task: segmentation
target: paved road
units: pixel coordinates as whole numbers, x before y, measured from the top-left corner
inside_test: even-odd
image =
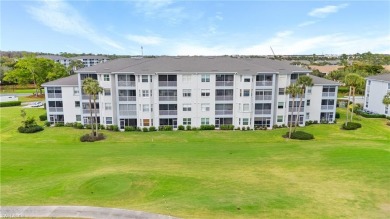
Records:
[[[174,219],[174,217],[163,215],[150,213],[139,211],[135,211],[122,209],[108,208],[95,207],[83,206],[0,206],[0,217],[3,218],[31,217],[46,217],[50,218],[57,217],[68,217],[85,218],[108,219],[170,219]]]

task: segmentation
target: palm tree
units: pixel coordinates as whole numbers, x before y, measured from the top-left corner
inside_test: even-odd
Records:
[[[383,104],[386,105],[387,108],[390,104],[390,92],[388,92],[384,97],[382,101]]]
[[[349,107],[350,103],[349,102],[351,94],[353,97],[352,101],[353,103],[352,111],[350,121],[352,121],[355,102],[355,94],[356,88],[362,87],[363,86],[365,82],[364,78],[359,75],[354,73],[351,73],[346,75],[344,81],[346,85],[350,87],[349,95],[348,99],[347,114],[347,118],[346,125],[348,122],[348,115]]]
[[[292,84],[286,88],[286,94],[289,94],[291,96],[292,100],[292,107],[290,123],[289,134],[289,138],[291,138],[292,128],[294,112],[295,104],[295,100],[296,96],[301,92],[300,86],[299,88],[295,83],[293,84]]]
[[[99,86],[99,84],[97,80],[90,78],[86,78],[83,82],[83,91],[87,94],[89,95],[89,102],[90,116],[90,120],[91,130],[92,128],[91,136],[96,136],[97,134],[98,127],[97,126],[97,119],[96,100],[96,95],[102,92],[103,88]],[[92,100],[93,98],[95,113],[95,118],[96,133],[93,126],[92,113]]]
[[[297,85],[300,86],[301,91],[300,96],[300,100],[298,109],[298,113],[297,117],[295,121],[295,126],[293,132],[295,132],[298,125],[299,115],[300,110],[301,112],[302,102],[303,102],[302,100],[306,90],[306,87],[310,87],[313,86],[313,82],[312,78],[306,75],[302,75],[304,76],[300,76],[297,81]]]

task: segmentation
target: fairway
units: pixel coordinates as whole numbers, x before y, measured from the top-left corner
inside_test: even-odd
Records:
[[[368,119],[356,117],[357,121],[362,123],[363,128],[353,131],[340,130],[341,118],[339,124],[325,125],[314,125],[299,129],[314,134],[316,140],[302,141],[285,139],[281,137],[288,129],[260,131],[185,131],[144,133],[140,132],[124,132],[120,133],[103,131],[108,138],[104,141],[92,143],[80,143],[78,137],[90,131],[63,127],[46,128],[43,132],[32,134],[20,134],[16,130],[21,120],[19,107],[1,108],[1,205],[80,205],[121,208],[151,212],[185,218],[390,218],[390,126],[386,126],[386,119]],[[27,115],[35,115],[35,118],[44,113],[44,109],[26,109]]]

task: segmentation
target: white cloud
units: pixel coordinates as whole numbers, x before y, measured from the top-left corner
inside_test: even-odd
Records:
[[[147,17],[152,18],[161,18],[171,24],[177,24],[182,22],[182,20],[189,18],[188,14],[184,12],[184,7],[173,6],[174,2],[171,0],[139,0],[134,2],[137,12],[143,14]]]
[[[325,17],[329,14],[338,12],[339,10],[348,6],[348,4],[343,4],[339,5],[330,5],[320,8],[316,8],[309,12],[308,15],[314,17],[324,18]]]
[[[155,36],[147,36],[135,35],[130,34],[126,35],[126,38],[131,41],[139,43],[141,45],[160,45],[163,40],[162,38]]]
[[[316,21],[308,21],[298,24],[298,27],[303,27],[315,24],[316,23],[318,22]]]
[[[76,10],[64,1],[48,1],[42,1],[39,6],[32,6],[28,8],[28,12],[37,20],[43,24],[49,27],[53,30],[64,34],[73,35],[89,40],[94,43],[108,50],[113,48],[119,50],[125,49],[117,43],[111,39],[96,32],[80,14],[78,14]]]

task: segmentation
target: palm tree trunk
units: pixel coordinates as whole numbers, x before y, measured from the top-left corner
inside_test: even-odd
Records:
[[[94,136],[93,122],[92,119],[92,104],[91,95],[89,95],[89,102],[90,116],[90,124],[92,132],[91,131],[91,136]]]
[[[289,137],[291,139],[292,130],[292,126],[293,122],[292,123],[293,119],[294,111],[295,102],[295,98],[293,98],[292,105],[292,109],[290,122]]]
[[[98,125],[97,127],[98,123],[97,120],[97,116],[96,101],[96,95],[92,96],[94,97],[94,104],[95,118],[95,127],[96,129],[95,136],[99,135],[98,134]]]
[[[295,132],[298,125],[299,115],[299,114],[301,110],[303,97],[305,89],[303,87],[302,90],[300,98],[300,101],[298,109],[297,117],[295,121],[295,124],[293,132]]]
[[[351,91],[351,87],[350,85],[348,99],[347,105],[346,120],[346,124],[345,122],[346,126],[348,124],[349,116],[349,111],[350,101]]]
[[[351,123],[353,119],[354,110],[355,102],[355,87],[352,87],[352,92],[353,98],[352,102],[353,102],[352,108],[351,119]]]

